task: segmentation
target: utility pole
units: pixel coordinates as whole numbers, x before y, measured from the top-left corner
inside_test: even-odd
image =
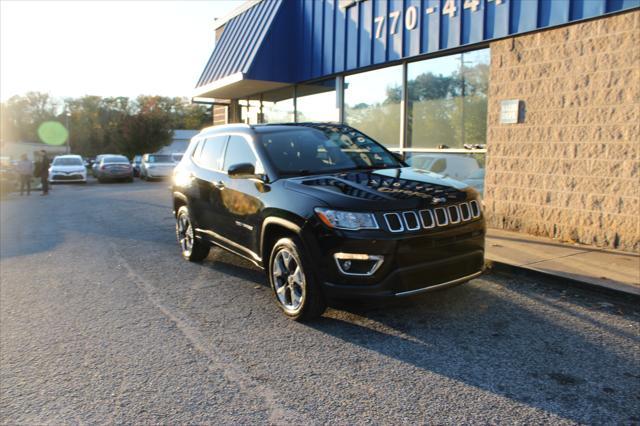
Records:
[[[67,110],[65,114],[66,118],[66,126],[68,134],[67,139],[67,154],[71,154],[71,147],[70,143],[71,135],[70,121],[71,113]]]

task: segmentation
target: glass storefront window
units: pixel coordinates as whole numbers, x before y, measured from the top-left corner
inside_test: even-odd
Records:
[[[346,76],[344,86],[344,104],[345,122],[363,132],[389,148],[395,148],[400,146],[400,107],[402,96],[402,66],[394,66],[377,70]]]
[[[485,162],[485,152],[467,153],[453,153],[444,151],[422,152],[409,152],[405,153],[406,162],[411,166],[419,169],[428,171],[463,182],[474,188],[483,196],[484,186]]]
[[[407,148],[483,148],[486,140],[487,99],[490,55],[489,48],[477,51],[427,60],[408,64],[407,75],[408,106],[407,111],[408,129]]]
[[[332,79],[319,82],[300,85],[296,86],[296,106],[297,122],[308,122],[312,121],[331,122],[335,122],[339,121],[339,109],[337,104],[336,85],[336,80]]]
[[[243,123],[250,124],[257,124],[261,121],[259,120],[260,114],[260,100],[244,100],[240,101],[241,113],[241,118]]]
[[[262,110],[263,114],[262,119],[262,123],[290,123],[294,121],[294,100],[293,102],[294,92],[293,87],[287,87],[285,88],[269,92],[263,94]]]

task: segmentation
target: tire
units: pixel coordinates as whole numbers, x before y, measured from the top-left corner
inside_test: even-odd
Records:
[[[326,303],[317,279],[317,271],[314,264],[310,262],[302,248],[302,242],[297,238],[283,238],[277,241],[273,248],[269,257],[268,278],[275,297],[276,302],[286,316],[296,321],[311,321],[321,316],[326,309]]]
[[[196,238],[189,212],[187,206],[182,206],[178,211],[176,217],[176,235],[182,254],[183,258],[192,262],[199,262],[203,260],[207,257],[210,250],[210,245]]]

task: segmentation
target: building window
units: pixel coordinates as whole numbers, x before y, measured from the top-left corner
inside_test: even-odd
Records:
[[[250,124],[258,124],[260,121],[260,112],[261,104],[260,100],[240,100],[241,114],[241,119],[243,123]]]
[[[486,141],[487,107],[488,84],[490,55],[489,48],[477,51],[438,58],[408,64],[407,73],[407,148],[456,148],[460,149],[483,148]]]
[[[290,123],[294,121],[294,91],[293,87],[288,87],[264,93],[262,97],[262,111],[263,113],[261,122],[268,123]]]
[[[307,122],[311,121],[322,122],[335,122],[339,121],[339,110],[337,102],[336,87],[336,79],[332,79],[319,82],[305,84],[296,86],[296,108],[297,122]]]
[[[400,148],[400,107],[402,96],[402,66],[394,66],[377,70],[346,76],[344,86],[344,110],[345,122],[363,132],[389,148]]]

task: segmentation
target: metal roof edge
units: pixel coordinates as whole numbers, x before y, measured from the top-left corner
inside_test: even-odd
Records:
[[[238,72],[233,74],[199,87],[196,87],[192,93],[192,98],[200,97],[209,92],[216,89],[238,82],[244,80],[245,76],[243,72]]]
[[[246,0],[244,3],[237,7],[227,14],[220,18],[215,18],[213,29],[216,30],[224,25],[229,21],[235,17],[243,13],[258,4],[264,0]]]

